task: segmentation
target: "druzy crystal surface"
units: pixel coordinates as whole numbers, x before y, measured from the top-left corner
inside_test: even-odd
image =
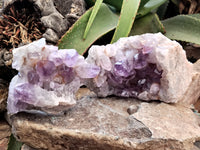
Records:
[[[92,90],[100,96],[105,97],[110,95],[114,95],[124,97],[133,97],[138,98],[144,100],[159,100],[170,103],[174,103],[180,101],[183,97],[186,92],[189,85],[191,84],[193,71],[192,64],[187,61],[185,53],[180,44],[175,41],[172,41],[160,33],[155,34],[145,34],[137,36],[133,36],[125,38],[122,38],[113,44],[109,44],[105,46],[92,46],[89,51],[87,62],[99,66],[101,69],[99,75],[93,79],[88,80],[86,84]]]
[[[7,106],[9,114],[14,114],[20,111],[31,111],[38,110],[49,113],[58,113],[69,108],[76,104],[76,100],[74,99],[74,95],[83,83],[85,79],[92,78],[96,77],[100,71],[99,67],[92,64],[88,64],[85,60],[84,57],[79,55],[76,50],[72,49],[65,50],[67,49],[58,50],[57,46],[46,45],[45,39],[41,39],[32,43],[13,50],[13,62],[12,67],[19,71],[18,75],[13,78],[10,84],[9,91],[8,104]]]

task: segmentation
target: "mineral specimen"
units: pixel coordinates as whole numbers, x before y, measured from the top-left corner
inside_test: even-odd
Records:
[[[83,56],[81,56],[73,49],[67,49],[60,50],[55,46],[46,45],[45,39],[41,39],[30,44],[18,48],[13,50],[13,62],[12,67],[19,71],[18,75],[15,76],[10,83],[8,100],[7,105],[9,115],[10,114],[14,114],[21,111],[41,110],[48,113],[55,113],[61,112],[69,107],[73,106],[76,102],[74,98],[74,95],[81,85],[82,85],[85,78],[92,78],[96,77],[100,70],[100,68],[94,65],[91,65],[86,62]]]
[[[86,84],[90,89],[94,91],[100,96],[105,97],[109,95],[113,95],[125,97],[135,97],[144,100],[160,100],[169,103],[175,103],[182,100],[186,97],[191,97],[192,93],[200,93],[191,89],[189,93],[188,90],[193,81],[193,77],[194,73],[193,68],[193,64],[187,61],[185,52],[177,41],[172,41],[160,33],[156,34],[146,34],[138,36],[134,36],[126,38],[122,38],[114,44],[109,44],[105,46],[93,46],[90,48],[88,57],[86,60],[88,63],[99,66],[101,70],[99,74],[96,78],[88,80]]]

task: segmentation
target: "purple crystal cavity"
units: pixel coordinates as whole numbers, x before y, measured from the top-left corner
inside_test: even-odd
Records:
[[[87,85],[89,88],[97,93],[97,95],[105,97],[109,95],[113,95],[125,97],[132,97],[139,98],[145,100],[155,99],[159,99],[159,93],[161,85],[161,80],[163,71],[153,58],[155,54],[155,50],[159,44],[158,40],[152,33],[152,37],[149,35],[138,36],[125,38],[121,38],[118,42],[104,46],[94,46],[90,48],[88,57],[86,60],[90,63],[97,65],[101,68],[99,75],[95,78],[88,81]],[[106,63],[102,65],[102,62],[107,62],[107,67],[105,67]]]
[[[20,111],[25,111],[39,108],[37,109],[47,112],[53,108],[58,109],[58,113],[61,108],[66,109],[69,107],[73,106],[76,102],[74,98],[74,95],[83,83],[85,79],[92,78],[96,77],[101,69],[97,66],[88,64],[82,56],[78,54],[76,50],[72,49],[64,49],[60,50],[55,46],[50,46],[45,44],[45,39],[41,39],[32,43],[19,48],[13,50],[13,67],[19,71],[19,75],[15,76],[12,80],[9,88],[8,107],[8,114],[14,114]]]

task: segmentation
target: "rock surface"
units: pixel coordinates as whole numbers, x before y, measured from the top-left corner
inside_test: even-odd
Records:
[[[59,39],[75,21],[85,12],[85,1],[83,0],[36,0],[29,0],[30,2],[34,2],[33,3],[37,9],[38,7],[41,12],[41,21],[47,29],[43,36],[49,42],[57,43],[57,42]],[[5,8],[16,1],[18,0],[4,0],[4,6]]]
[[[173,105],[156,102],[149,103],[136,100],[137,99],[125,99],[113,97],[99,99],[92,93],[84,91],[81,89],[78,95],[79,99],[77,105],[70,110],[63,116],[44,116],[22,113],[15,115],[10,118],[10,122],[12,125],[12,130],[17,138],[21,141],[34,148],[39,149],[45,149],[54,150],[65,149],[76,150],[80,149],[111,150],[139,150],[143,149],[154,150],[196,150],[200,149],[199,145],[200,141],[200,118],[193,113],[189,108],[179,105],[180,104]],[[137,111],[131,115],[127,112],[127,108],[134,106],[138,107]]]
[[[9,125],[4,121],[1,119],[0,120],[0,150],[7,150],[8,147],[9,137],[11,134],[11,129]]]
[[[37,150],[25,144],[23,144],[21,148],[21,150]]]

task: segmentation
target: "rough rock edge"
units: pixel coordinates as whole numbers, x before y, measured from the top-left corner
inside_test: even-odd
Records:
[[[193,137],[187,138],[183,140],[173,139],[165,137],[162,138],[158,135],[153,138],[149,137],[144,137],[140,139],[131,139],[119,137],[112,134],[108,134],[111,136],[105,136],[107,135],[91,132],[87,132],[82,130],[74,129],[67,129],[65,125],[61,123],[61,126],[54,125],[52,121],[48,119],[51,122],[47,122],[41,123],[43,116],[40,121],[41,116],[33,115],[29,118],[26,114],[22,113],[11,117],[9,122],[12,124],[12,130],[15,135],[20,141],[24,142],[32,147],[39,149],[47,149],[51,150],[64,149],[76,150],[81,149],[85,150],[90,149],[103,150],[101,149],[110,150],[142,150],[140,149],[157,150],[169,149],[174,150],[199,150],[197,145],[200,140],[200,137]],[[122,107],[133,104],[139,107],[139,112],[143,105],[138,106],[141,103],[142,104],[148,105],[149,103],[138,101],[133,99],[135,102],[123,100],[119,100],[118,98],[113,99],[111,102],[109,99],[98,99],[106,108],[109,107],[113,110],[120,115],[127,116],[129,113],[124,114],[126,110]],[[92,101],[88,98],[96,96],[92,93],[89,93],[84,89],[82,96],[78,95],[79,98],[80,96],[79,103],[82,98],[86,98],[90,101]],[[173,109],[176,109],[176,105],[172,105],[161,103],[156,102],[156,106],[159,106],[159,104],[164,104]],[[179,105],[179,109],[190,109]],[[120,104],[121,108],[119,110],[115,107]],[[113,100],[116,102],[116,106],[111,104]],[[199,116],[196,120],[200,120]],[[80,109],[75,109],[75,112]],[[151,111],[155,114],[154,110]],[[122,101],[125,104],[121,104]],[[124,110],[124,113],[120,112]],[[144,106],[143,110],[146,108]],[[192,111],[189,112],[192,113]]]
[[[9,141],[9,138],[11,134],[11,128],[6,121],[1,119],[2,116],[0,116],[0,149],[3,150],[7,150]]]
[[[89,149],[102,150],[102,149],[107,150],[142,150],[140,149],[157,150],[167,148],[171,149],[172,150],[176,149],[177,150],[192,150],[193,146],[194,139],[182,142],[176,140],[170,139],[150,139],[134,141],[125,141],[122,139],[117,139],[116,137],[99,135],[99,134],[75,131],[69,130],[65,130],[58,128],[55,127],[46,129],[45,125],[40,125],[33,123],[28,127],[23,125],[28,123],[28,121],[20,122],[21,121],[16,121],[12,126],[12,130],[13,130],[17,138],[21,141],[32,147],[39,149],[45,149],[54,150],[65,149],[76,150],[81,149],[85,150]],[[24,132],[20,130],[24,130],[29,131],[25,134],[20,134]],[[18,126],[24,127],[19,130]],[[38,141],[37,139],[33,137],[38,137]],[[33,135],[34,132],[34,136],[30,136],[28,135]],[[37,126],[37,128],[34,127]]]

